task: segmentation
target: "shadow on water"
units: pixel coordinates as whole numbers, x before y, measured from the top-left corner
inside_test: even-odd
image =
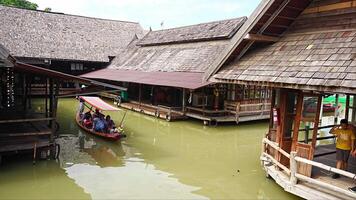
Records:
[[[215,127],[204,127],[201,121],[183,121],[171,123],[151,117],[128,111],[124,129],[128,137],[118,142],[111,142],[86,134],[77,128],[74,119],[77,102],[73,99],[61,99],[59,103],[58,118],[61,126],[60,133],[61,137],[57,141],[62,146],[59,161],[50,161],[38,162],[37,166],[32,166],[31,159],[23,161],[12,161],[1,167],[0,182],[0,198],[9,197],[17,190],[17,197],[31,197],[35,198],[44,190],[44,198],[51,198],[55,196],[49,192],[56,184],[60,185],[65,184],[57,193],[59,199],[70,199],[74,198],[93,199],[292,199],[297,197],[288,194],[276,185],[274,181],[266,178],[259,161],[261,142],[263,136],[267,130],[268,123],[266,121],[242,123],[237,126],[233,124]],[[109,112],[113,119],[120,121],[124,112]],[[41,181],[30,174],[35,169],[37,174],[41,174]],[[32,184],[32,190],[26,188],[26,183],[38,182],[42,184]],[[48,179],[52,181],[47,185]]]

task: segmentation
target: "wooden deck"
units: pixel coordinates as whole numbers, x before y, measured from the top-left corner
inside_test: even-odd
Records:
[[[120,107],[130,110],[159,118],[164,119],[168,121],[172,121],[176,120],[185,119],[184,113],[180,111],[178,111],[173,108],[161,106],[155,106],[138,102],[132,101],[129,102],[122,103],[121,102]]]
[[[0,154],[4,154],[14,152],[26,150],[31,150],[35,148],[48,147],[52,145],[50,139],[52,132],[52,130],[48,127],[46,122],[40,121],[33,121],[32,122],[30,118],[29,121],[21,122],[15,121],[12,123],[0,123],[0,130],[2,130],[0,134]]]
[[[279,185],[286,191],[293,194],[306,199],[356,199],[356,193],[348,191],[348,188],[356,186],[356,177],[353,179],[341,176],[340,178],[336,179],[332,178],[333,173],[328,170],[319,168],[315,166],[312,167],[312,174],[311,178],[319,183],[315,185],[314,181],[298,180],[297,184],[293,184],[291,180],[291,176],[285,171],[275,165],[271,162],[264,160],[267,159],[263,156],[260,158],[263,162],[263,166],[265,170],[267,175],[274,179],[278,185]],[[331,144],[329,145],[324,145],[316,147],[315,155],[321,155],[315,157],[314,161],[331,167],[335,167],[336,161],[335,144]],[[348,171],[352,173],[356,173],[356,159],[350,156],[349,160],[349,164]],[[328,187],[332,187],[339,188],[336,190],[340,192],[338,192],[328,189]],[[323,186],[323,184],[328,185],[330,186]]]

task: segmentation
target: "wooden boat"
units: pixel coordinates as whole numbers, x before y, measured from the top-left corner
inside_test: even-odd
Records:
[[[114,141],[116,141],[126,136],[123,132],[122,125],[122,121],[118,127],[116,132],[110,133],[100,132],[94,131],[94,130],[83,125],[80,115],[79,110],[78,111],[75,120],[79,127],[85,131],[93,135],[95,135],[102,138]],[[101,111],[119,111],[119,109],[112,106],[108,104],[102,100],[98,97],[87,97],[81,96],[77,99],[81,100],[85,107],[89,108],[90,112],[94,108],[98,109]]]

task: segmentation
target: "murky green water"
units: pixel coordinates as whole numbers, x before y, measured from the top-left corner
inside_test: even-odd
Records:
[[[77,127],[74,121],[74,113],[78,103],[71,99],[61,99],[58,114],[61,127],[60,132],[62,136],[58,141],[61,145],[61,153],[59,161],[39,161],[34,167],[30,158],[26,159],[21,158],[8,160],[0,168],[0,199],[292,199],[297,198],[285,192],[272,180],[267,179],[260,165],[259,158],[262,138],[267,129],[267,122],[262,122],[243,124],[236,126],[222,126],[215,128],[204,127],[201,122],[197,121],[176,122],[170,123],[136,113],[128,112],[125,121],[125,130],[128,137],[120,142],[108,142],[81,132]],[[109,113],[120,122],[123,115],[123,111],[119,113]]]

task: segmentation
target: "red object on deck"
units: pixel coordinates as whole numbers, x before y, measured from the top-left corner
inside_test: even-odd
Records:
[[[96,108],[100,110],[107,111],[119,111],[119,109],[108,104],[98,97],[84,96],[80,96],[79,98],[83,100],[87,103]]]
[[[183,88],[190,89],[196,89],[210,84],[211,83],[203,80],[204,73],[198,72],[161,72],[163,71],[148,72],[128,70],[104,69],[100,70],[88,73],[81,76],[82,77],[94,79],[99,79],[115,81],[126,82],[138,83],[152,85],[167,86]]]

